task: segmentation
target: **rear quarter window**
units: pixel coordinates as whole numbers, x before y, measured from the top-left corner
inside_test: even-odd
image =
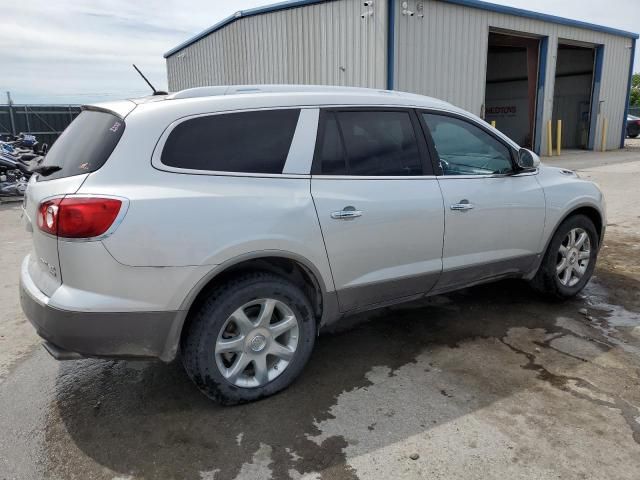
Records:
[[[161,155],[161,163],[171,167],[194,170],[249,173],[278,174],[282,173],[297,124],[300,109],[280,109],[212,115],[189,119],[177,125],[168,136]]]
[[[124,120],[113,114],[101,111],[84,110],[64,131],[52,146],[43,161],[38,166],[44,173],[39,174],[39,180],[49,180],[94,172],[104,165],[120,140],[125,128]]]

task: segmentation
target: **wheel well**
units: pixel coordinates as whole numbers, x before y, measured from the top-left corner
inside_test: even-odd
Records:
[[[596,229],[598,236],[598,240],[602,239],[601,238],[603,227],[602,218],[598,210],[592,207],[580,207],[569,214],[566,218],[576,215],[581,214],[589,218],[593,223]]]
[[[311,303],[319,326],[322,314],[323,301],[323,295],[320,283],[312,271],[301,263],[290,258],[278,257],[262,257],[244,261],[230,266],[217,274],[205,284],[197,295],[189,308],[180,336],[188,330],[190,320],[193,316],[193,312],[197,311],[205,300],[218,286],[227,282],[231,279],[246,273],[259,271],[275,273],[289,280],[300,287]]]

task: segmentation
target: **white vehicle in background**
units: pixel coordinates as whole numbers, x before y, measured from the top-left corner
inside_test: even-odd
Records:
[[[365,89],[300,86],[244,86],[199,88],[149,98],[87,106],[53,146],[29,183],[24,205],[25,224],[33,233],[33,252],[23,260],[20,292],[24,311],[55,358],[110,357],[155,357],[169,362],[180,352],[187,373],[207,396],[227,404],[256,400],[285,388],[298,376],[309,358],[319,329],[349,314],[508,277],[528,279],[539,289],[560,299],[573,296],[583,288],[593,272],[606,225],[603,195],[593,183],[579,179],[573,172],[539,165],[539,158],[471,114],[442,101],[411,94]]]

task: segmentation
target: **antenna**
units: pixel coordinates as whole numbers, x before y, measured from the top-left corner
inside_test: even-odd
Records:
[[[159,91],[155,89],[155,88],[135,64],[132,64],[134,69],[138,72],[138,73],[149,86],[152,90],[153,91],[153,95],[167,95],[168,93],[163,91]]]

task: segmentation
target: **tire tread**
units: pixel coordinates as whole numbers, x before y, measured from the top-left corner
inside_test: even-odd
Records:
[[[570,298],[574,296],[582,290],[588,281],[595,267],[599,245],[599,239],[593,222],[586,216],[582,214],[575,214],[566,218],[557,228],[549,244],[536,274],[530,282],[534,289],[546,296],[553,299],[560,300]],[[586,281],[577,288],[572,288],[564,287],[557,281],[555,269],[555,258],[558,239],[562,240],[569,225],[572,225],[569,229],[575,227],[583,228],[591,233],[591,247],[594,251],[586,275]]]
[[[183,334],[181,345],[181,355],[183,366],[190,378],[203,393],[215,401],[223,405],[231,405],[249,402],[272,394],[288,386],[284,385],[274,388],[268,388],[288,373],[290,369],[301,370],[308,359],[315,340],[314,333],[305,339],[302,334],[303,324],[300,325],[301,335],[300,342],[310,341],[310,346],[303,354],[302,365],[289,365],[286,371],[267,385],[253,389],[243,389],[215,379],[216,365],[202,365],[202,351],[203,345],[210,344],[212,335],[214,345],[219,331],[211,332],[211,318],[216,312],[232,295],[252,287],[269,285],[276,289],[289,290],[303,305],[307,319],[301,318],[300,322],[313,321],[313,332],[315,333],[315,321],[309,301],[301,289],[283,277],[271,272],[256,271],[241,274],[232,278],[212,291],[209,296],[200,306],[188,325],[188,331]],[[294,371],[292,382],[299,372]],[[264,394],[254,395],[259,389]]]

